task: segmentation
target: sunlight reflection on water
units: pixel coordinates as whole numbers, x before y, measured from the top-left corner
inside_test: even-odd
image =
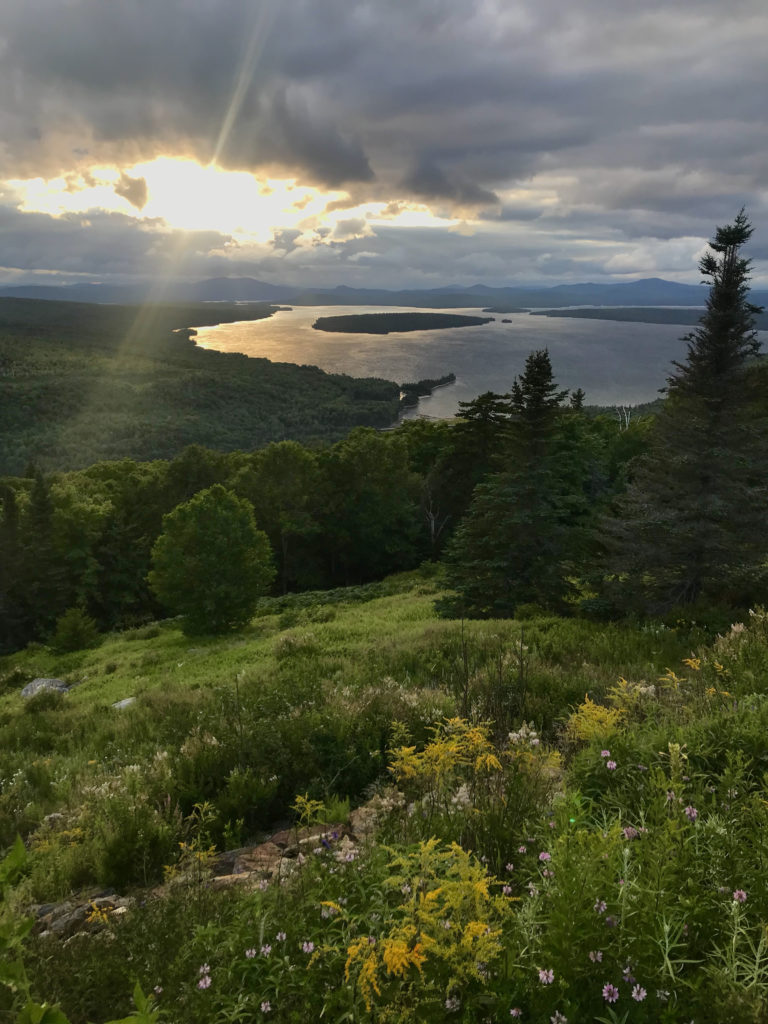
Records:
[[[533,349],[549,348],[557,383],[564,387],[585,389],[588,404],[634,404],[655,399],[671,368],[671,361],[685,356],[685,344],[679,339],[691,329],[682,325],[632,323],[533,316],[526,313],[495,314],[495,322],[480,326],[375,335],[330,333],[314,330],[311,325],[320,316],[407,311],[404,307],[335,306],[331,307],[295,307],[262,320],[198,328],[196,340],[200,346],[285,362],[316,365],[329,372],[381,377],[402,383],[456,373],[456,382],[420,402],[418,413],[439,417],[455,415],[458,401],[469,400],[486,391],[506,392],[522,369],[527,355]],[[481,316],[478,309],[434,310]]]

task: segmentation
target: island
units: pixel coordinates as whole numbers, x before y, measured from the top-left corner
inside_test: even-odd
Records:
[[[495,317],[483,317],[454,314],[411,312],[387,313],[341,315],[318,318],[312,325],[314,329],[333,332],[379,334],[425,330],[478,326],[493,321]]]

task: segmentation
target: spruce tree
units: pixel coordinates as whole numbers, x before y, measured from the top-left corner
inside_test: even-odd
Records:
[[[511,406],[513,425],[502,448],[507,468],[477,485],[469,510],[449,546],[446,573],[448,583],[457,595],[441,603],[441,611],[473,617],[504,617],[513,615],[521,603],[534,602],[552,607],[559,607],[571,588],[569,580],[580,546],[580,531],[588,508],[582,480],[587,475],[568,434],[558,427],[566,392],[556,387],[547,350],[530,353],[523,374],[512,383]]]
[[[743,209],[732,224],[718,229],[699,268],[711,287],[705,311],[696,329],[687,336],[687,359],[676,363],[667,383],[667,402],[657,421],[650,453],[638,463],[626,495],[617,504],[615,515],[604,524],[608,545],[608,588],[621,608],[656,614],[699,602],[738,605],[766,599],[764,562],[768,553],[768,489],[768,426],[765,413],[765,397],[758,394],[760,377],[749,364],[759,347],[754,319],[759,310],[748,299],[750,261],[739,252],[753,232]]]

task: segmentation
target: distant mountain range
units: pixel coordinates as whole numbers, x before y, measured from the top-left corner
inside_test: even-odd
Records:
[[[133,304],[152,299],[165,302],[263,301],[299,305],[366,305],[438,308],[482,307],[498,313],[525,307],[555,308],[578,305],[615,306],[704,306],[709,289],[703,285],[685,285],[653,277],[627,283],[605,284],[584,283],[541,288],[528,287],[446,286],[437,289],[391,290],[342,286],[310,289],[269,283],[250,278],[214,278],[193,283],[168,285],[159,295],[147,285],[115,285],[95,283],[57,286],[43,285],[0,286],[0,296],[97,303]],[[768,305],[768,291],[754,291],[751,298],[757,305]]]

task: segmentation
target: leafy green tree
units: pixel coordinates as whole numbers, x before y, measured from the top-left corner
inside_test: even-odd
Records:
[[[418,539],[420,534],[419,515],[420,486],[418,477],[410,471],[406,441],[396,432],[384,434],[369,428],[357,428],[346,438],[321,455],[319,462],[324,500],[319,539],[326,561],[329,582],[340,584],[358,583],[417,564]]]
[[[668,380],[667,401],[657,420],[650,453],[638,463],[626,495],[616,506],[615,515],[604,524],[608,540],[608,588],[620,607],[658,614],[698,602],[740,605],[766,599],[765,561],[768,554],[768,427],[765,396],[760,389],[761,376],[750,364],[759,347],[754,319],[759,310],[748,299],[750,261],[740,254],[753,231],[743,209],[732,224],[717,229],[709,251],[700,261],[700,270],[711,286],[706,308],[698,326],[688,337],[687,360],[678,363]]]
[[[152,550],[153,567],[148,576],[150,585],[162,604],[171,611],[184,616],[184,629],[188,634],[217,633],[244,625],[253,613],[258,597],[268,589],[274,577],[272,554],[267,536],[257,528],[251,503],[217,484],[178,506],[163,519],[163,530]]]
[[[267,533],[277,557],[280,588],[284,594],[290,587],[318,581],[312,579],[312,559],[311,544],[319,530],[317,519],[319,502],[318,493],[319,478],[316,454],[294,441],[283,441],[270,444],[250,457],[248,465],[237,474],[232,485],[253,504],[257,524]]]

